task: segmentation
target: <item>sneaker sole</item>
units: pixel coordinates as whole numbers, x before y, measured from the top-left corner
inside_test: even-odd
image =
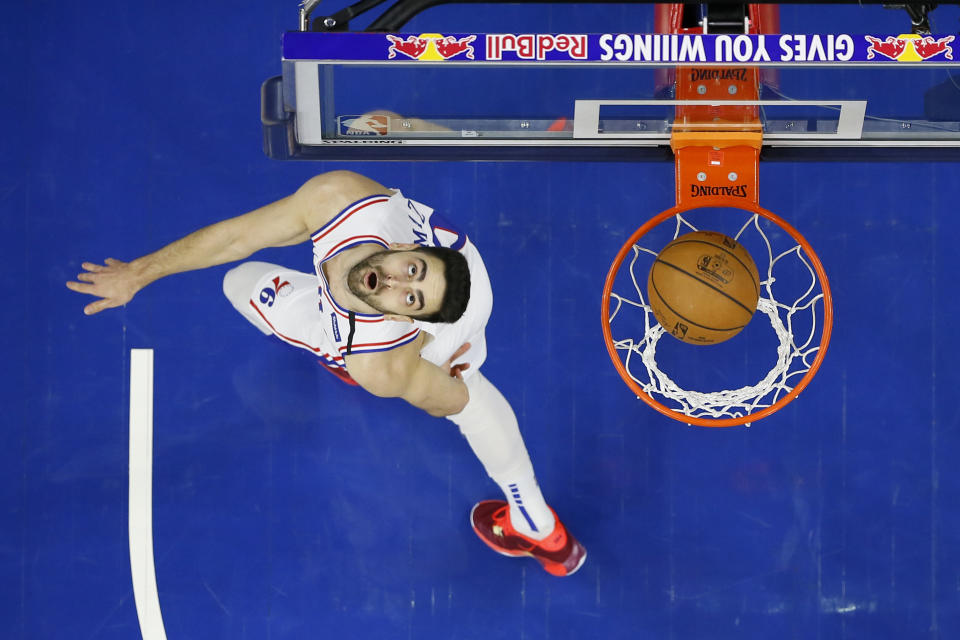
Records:
[[[569,572],[562,576],[557,577],[567,577],[572,575],[578,571],[584,564],[587,557],[587,552],[584,547],[584,553],[576,566]]]

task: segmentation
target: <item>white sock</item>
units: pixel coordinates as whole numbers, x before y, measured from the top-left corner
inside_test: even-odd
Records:
[[[529,456],[521,435],[515,414],[503,395],[478,372],[466,381],[471,398],[461,413],[447,417],[459,426],[462,433],[489,476],[500,486],[510,507],[510,518],[512,526],[519,532],[534,539],[543,539],[554,530],[555,520],[540,491]]]

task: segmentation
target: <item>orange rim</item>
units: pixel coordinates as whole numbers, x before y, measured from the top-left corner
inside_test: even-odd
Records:
[[[605,280],[601,307],[603,335],[608,354],[620,376],[637,396],[658,412],[683,423],[707,427],[724,427],[740,425],[757,421],[783,408],[803,391],[817,372],[825,356],[831,335],[833,319],[832,297],[828,278],[819,258],[811,245],[795,228],[775,214],[753,203],[718,197],[701,199],[694,204],[678,205],[655,216],[634,232],[621,248],[614,260]],[[819,348],[810,368],[794,388],[770,406],[737,418],[714,418],[692,417],[665,406],[650,395],[630,376],[614,345],[610,325],[610,300],[614,281],[624,260],[638,240],[656,226],[675,215],[691,210],[709,207],[731,207],[754,213],[780,226],[800,245],[810,261],[820,283],[823,295],[823,324]]]

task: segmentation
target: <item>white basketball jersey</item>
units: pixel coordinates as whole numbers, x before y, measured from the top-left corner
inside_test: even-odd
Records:
[[[398,190],[391,196],[372,196],[351,204],[312,235],[315,271],[319,281],[319,309],[323,319],[321,324],[325,341],[320,354],[328,365],[344,369],[344,355],[379,352],[392,349],[415,340],[426,323],[411,323],[386,320],[382,314],[351,313],[332,297],[322,265],[341,252],[362,243],[375,243],[387,249],[390,243],[407,243],[437,247],[446,247],[463,252],[466,248],[469,259],[476,251],[466,238],[430,207],[405,198]],[[486,280],[485,270],[477,254],[477,260],[469,260],[472,279],[476,263],[483,272],[477,277]]]

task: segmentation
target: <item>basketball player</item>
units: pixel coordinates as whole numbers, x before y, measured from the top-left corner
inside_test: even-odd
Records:
[[[245,214],[205,227],[155,252],[127,263],[110,258],[103,265],[84,262],[76,281],[65,283],[69,289],[98,297],[83,309],[87,315],[127,303],[143,286],[168,275],[244,259],[261,248],[312,243],[315,273],[307,274],[264,262],[245,262],[226,272],[222,290],[233,306],[261,332],[317,355],[321,364],[348,384],[357,384],[378,397],[399,397],[434,416],[445,416],[456,424],[487,472],[503,491],[507,501],[483,501],[472,507],[471,520],[474,531],[489,546],[503,555],[535,557],[549,574],[565,576],[577,571],[587,557],[584,547],[569,533],[543,498],[513,410],[497,389],[478,371],[486,356],[485,327],[492,309],[492,292],[484,265],[474,244],[433,210],[356,173],[336,170],[310,179],[292,195]]]

